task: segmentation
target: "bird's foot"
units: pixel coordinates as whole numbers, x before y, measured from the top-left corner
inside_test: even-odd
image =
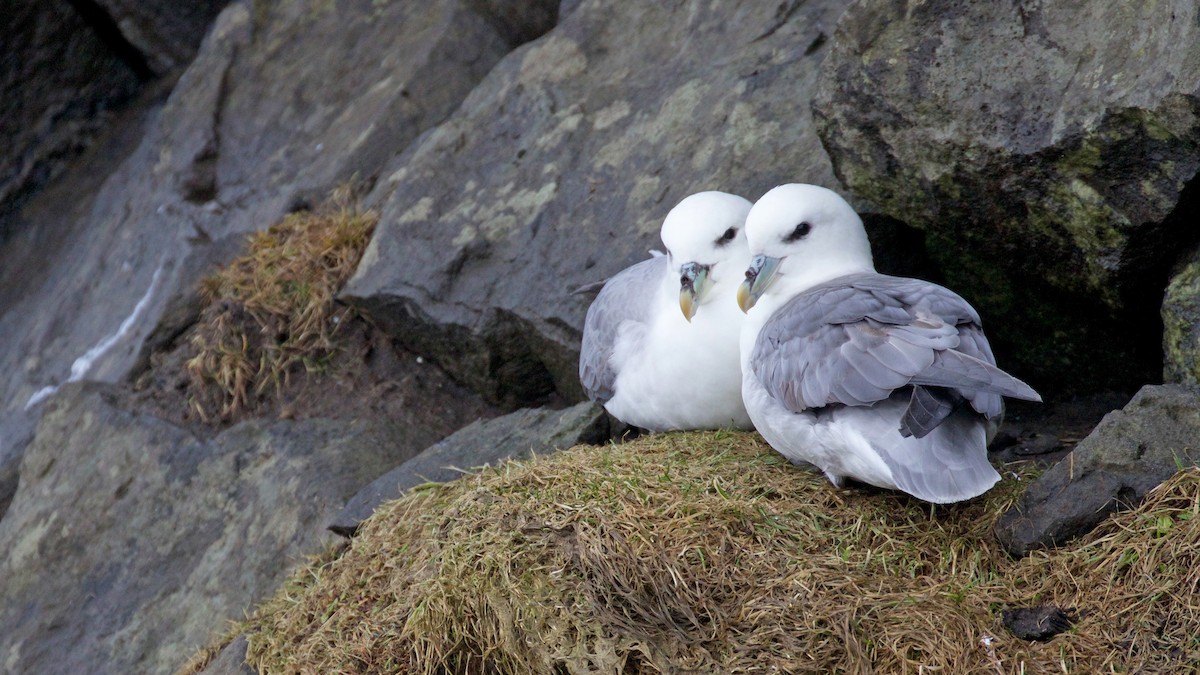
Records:
[[[834,487],[839,488],[839,489],[845,487],[845,478],[831,473],[827,471],[824,474]]]

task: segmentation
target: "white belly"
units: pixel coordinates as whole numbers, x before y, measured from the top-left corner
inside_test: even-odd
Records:
[[[626,423],[655,431],[687,429],[750,428],[751,423],[742,401],[740,360],[738,351],[739,323],[737,317],[726,316],[729,312],[705,305],[689,325],[678,313],[663,316],[641,336],[634,333],[619,335],[613,359],[618,371],[614,386],[614,396],[604,405],[609,412]],[[629,344],[637,344],[638,349],[627,349]]]

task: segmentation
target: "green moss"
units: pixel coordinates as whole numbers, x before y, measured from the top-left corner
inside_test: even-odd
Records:
[[[1062,158],[1054,163],[1055,171],[1064,176],[1083,177],[1092,176],[1101,163],[1101,140],[1095,136],[1086,136],[1077,147],[1063,154]]]
[[[948,287],[953,288],[980,312],[985,330],[995,348],[1004,354],[1003,367],[1034,383],[1040,390],[1070,387],[1061,374],[1085,378],[1118,368],[1122,357],[1114,351],[1100,359],[1088,354],[1087,323],[1066,314],[1057,302],[1039,291],[1038,282],[1031,282],[1009,273],[994,263],[968,250],[956,249],[944,242],[932,247],[952,259],[942,263]]]
[[[1164,327],[1164,380],[1171,382],[1200,384],[1200,249],[1192,256],[1192,260],[1172,279],[1167,288],[1162,308],[1162,316]]]
[[[947,285],[963,295],[975,308],[987,308],[989,315],[1011,315],[1018,303],[1018,291],[1014,287],[1010,275],[991,261],[981,258],[972,250],[963,250],[942,233],[928,233],[926,240],[933,258],[945,272]]]
[[[947,171],[939,175],[934,183],[937,194],[943,199],[950,199],[957,203],[962,203],[964,196],[963,192],[964,186],[962,182],[957,177],[954,172]]]
[[[1127,218],[1113,209],[1111,205],[1085,181],[1075,178],[1050,185],[1043,208],[1031,212],[1030,224],[1044,233],[1065,232],[1073,249],[1078,252],[1085,266],[1083,270],[1071,269],[1046,269],[1047,277],[1055,286],[1062,288],[1078,287],[1082,271],[1083,288],[1098,295],[1109,306],[1117,308],[1121,303],[1117,288],[1111,281],[1119,255],[1126,238],[1122,229],[1130,226]]]
[[[822,132],[834,155],[839,176],[855,195],[876,205],[880,211],[926,233],[930,256],[938,262],[948,286],[971,300],[985,319],[989,334],[1008,367],[1021,372],[1063,373],[1046,386],[1061,393],[1099,387],[1123,388],[1158,377],[1159,359],[1155,345],[1161,338],[1147,313],[1147,303],[1158,304],[1131,280],[1141,270],[1131,269],[1130,238],[1139,228],[1163,221],[1178,205],[1184,186],[1195,176],[1200,102],[1193,96],[1169,96],[1152,109],[1111,108],[1090,127],[1065,129],[1056,144],[1025,154],[933,133],[942,127],[937,117],[921,114],[923,102],[899,114],[926,130],[888,127],[848,129],[829,126]],[[1179,340],[1200,340],[1187,333],[1191,324],[1182,320],[1165,346],[1173,378],[1196,372]],[[1126,322],[1126,329],[1115,335],[1111,330],[1114,319]]]
[[[1141,127],[1151,139],[1162,142],[1168,142],[1176,140],[1177,136],[1165,120],[1156,115],[1154,111],[1147,111],[1140,116],[1142,123]]]

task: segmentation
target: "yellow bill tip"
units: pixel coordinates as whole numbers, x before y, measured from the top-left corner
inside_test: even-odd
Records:
[[[737,301],[739,306],[744,313],[754,306],[755,300],[751,293],[751,282],[748,280],[739,285],[737,293]]]
[[[697,309],[694,294],[688,290],[684,290],[680,292],[679,301],[680,308],[685,319],[690,322],[695,314]]]

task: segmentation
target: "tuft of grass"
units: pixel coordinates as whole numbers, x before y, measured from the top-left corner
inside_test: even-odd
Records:
[[[1152,494],[1138,510],[1115,517],[1073,547],[1010,560],[990,534],[995,520],[1021,490],[1022,481],[1009,477],[981,500],[935,508],[895,493],[834,489],[818,476],[789,465],[752,433],[658,434],[615,447],[584,447],[508,464],[443,485],[426,486],[380,508],[342,556],[304,567],[246,623],[250,663],[264,672],[392,673],[793,672],[1166,672],[1200,662],[1200,470],[1186,471]],[[1009,634],[999,622],[1001,609],[1054,602],[1078,619],[1073,629],[1045,643],[1027,643]]]
[[[340,187],[316,210],[293,213],[265,231],[251,234],[247,253],[200,283],[204,308],[190,345],[194,355],[186,362],[192,410],[204,421],[225,420],[254,407],[263,396],[278,394],[296,368],[321,372],[337,348],[336,337],[339,328],[351,315],[352,310],[335,302],[335,295],[354,272],[378,220],[376,213],[359,209],[350,187]]]

